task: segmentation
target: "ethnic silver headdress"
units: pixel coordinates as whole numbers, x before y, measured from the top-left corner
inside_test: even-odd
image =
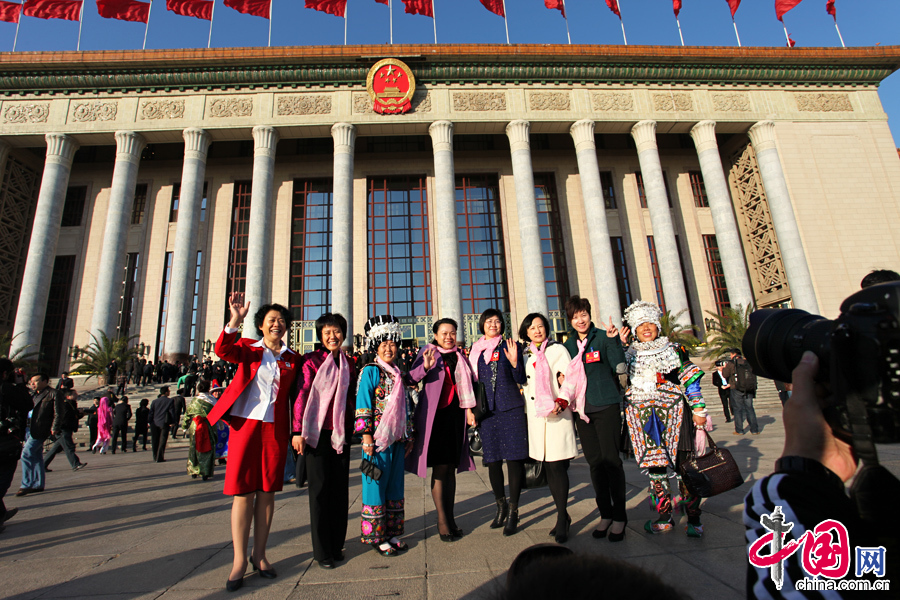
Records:
[[[633,330],[643,323],[649,323],[653,324],[659,329],[661,329],[660,319],[661,317],[661,309],[655,304],[639,300],[635,302],[626,309],[624,315],[625,319],[631,328]]]

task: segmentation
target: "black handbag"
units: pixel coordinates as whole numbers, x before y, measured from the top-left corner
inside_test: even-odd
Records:
[[[484,383],[477,381],[473,381],[473,390],[475,398],[475,405],[472,410],[477,424],[479,423],[490,414]]]
[[[526,489],[533,489],[547,486],[547,477],[543,462],[529,458],[524,461],[525,480],[523,486]]]
[[[701,456],[695,456],[679,465],[679,471],[686,486],[691,493],[701,497],[711,497],[738,487],[744,482],[736,462],[730,452],[726,449],[717,447],[710,435],[706,432],[707,439],[709,444],[709,451]]]
[[[360,471],[374,481],[378,481],[382,475],[382,470],[373,463],[367,459],[363,458],[360,465]]]

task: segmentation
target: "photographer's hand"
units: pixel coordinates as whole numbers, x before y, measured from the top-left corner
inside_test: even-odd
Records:
[[[808,351],[803,354],[800,362],[793,372],[793,392],[791,397],[785,404],[783,414],[785,433],[785,444],[782,456],[798,456],[816,460],[835,473],[845,482],[855,474],[857,462],[849,445],[834,436],[822,412],[822,405],[826,396],[816,389],[814,378],[818,370],[819,362],[815,354]]]

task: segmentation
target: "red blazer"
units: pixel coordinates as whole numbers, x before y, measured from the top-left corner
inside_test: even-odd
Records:
[[[262,360],[263,348],[253,347],[256,341],[248,338],[239,338],[239,332],[227,333],[223,330],[215,344],[215,353],[219,358],[238,365],[234,378],[208,415],[211,426],[221,419],[228,420],[226,415],[236,401],[255,377]],[[300,370],[299,355],[287,347],[278,363],[280,370],[280,384],[275,404],[275,423],[277,429],[290,430],[289,405],[295,380]]]

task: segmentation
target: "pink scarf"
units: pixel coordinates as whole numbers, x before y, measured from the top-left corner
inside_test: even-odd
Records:
[[[391,375],[394,379],[392,391],[386,402],[379,424],[374,434],[377,452],[383,452],[393,444],[404,437],[406,432],[406,422],[407,418],[404,386],[400,370],[392,363],[387,363],[377,356],[375,362]]]
[[[474,375],[477,380],[478,366],[478,362],[479,356],[484,355],[484,362],[488,365],[494,351],[503,338],[501,335],[494,338],[489,338],[483,336],[473,344],[470,352],[469,359]]]
[[[585,423],[591,421],[584,411],[585,405],[585,397],[587,381],[582,358],[588,341],[587,337],[583,340],[576,340],[579,348],[577,355],[573,358],[566,369],[565,380],[561,392],[561,396],[567,397],[573,405],[573,410],[575,410]]]
[[[535,367],[535,382],[536,388],[535,403],[536,415],[540,418],[545,418],[554,410],[556,405],[552,390],[551,379],[552,375],[548,359],[546,358],[545,350],[549,341],[545,339],[538,348],[532,341],[530,347],[536,358]]]
[[[342,350],[339,355],[339,365],[334,359],[333,354],[329,352],[327,357],[318,369],[312,385],[303,417],[302,430],[308,444],[314,447],[318,447],[319,437],[333,399],[334,403],[333,418],[333,428],[331,436],[331,444],[338,454],[342,453],[345,440],[345,426],[346,396],[350,380],[349,364]]]
[[[110,439],[113,419],[113,410],[108,397],[102,397],[100,403],[98,410],[98,436],[101,440],[105,441]]]
[[[441,354],[458,353],[458,359],[454,375],[461,408],[466,409],[475,407],[475,400],[472,382],[473,374],[470,365],[457,347],[448,350],[438,346],[434,346]]]
[[[701,427],[697,425],[695,436],[695,448],[696,456],[701,456],[706,453],[707,445],[707,432],[712,431],[713,430],[711,417],[707,415],[705,426]],[[692,414],[691,411],[686,411],[684,418],[692,418]]]

